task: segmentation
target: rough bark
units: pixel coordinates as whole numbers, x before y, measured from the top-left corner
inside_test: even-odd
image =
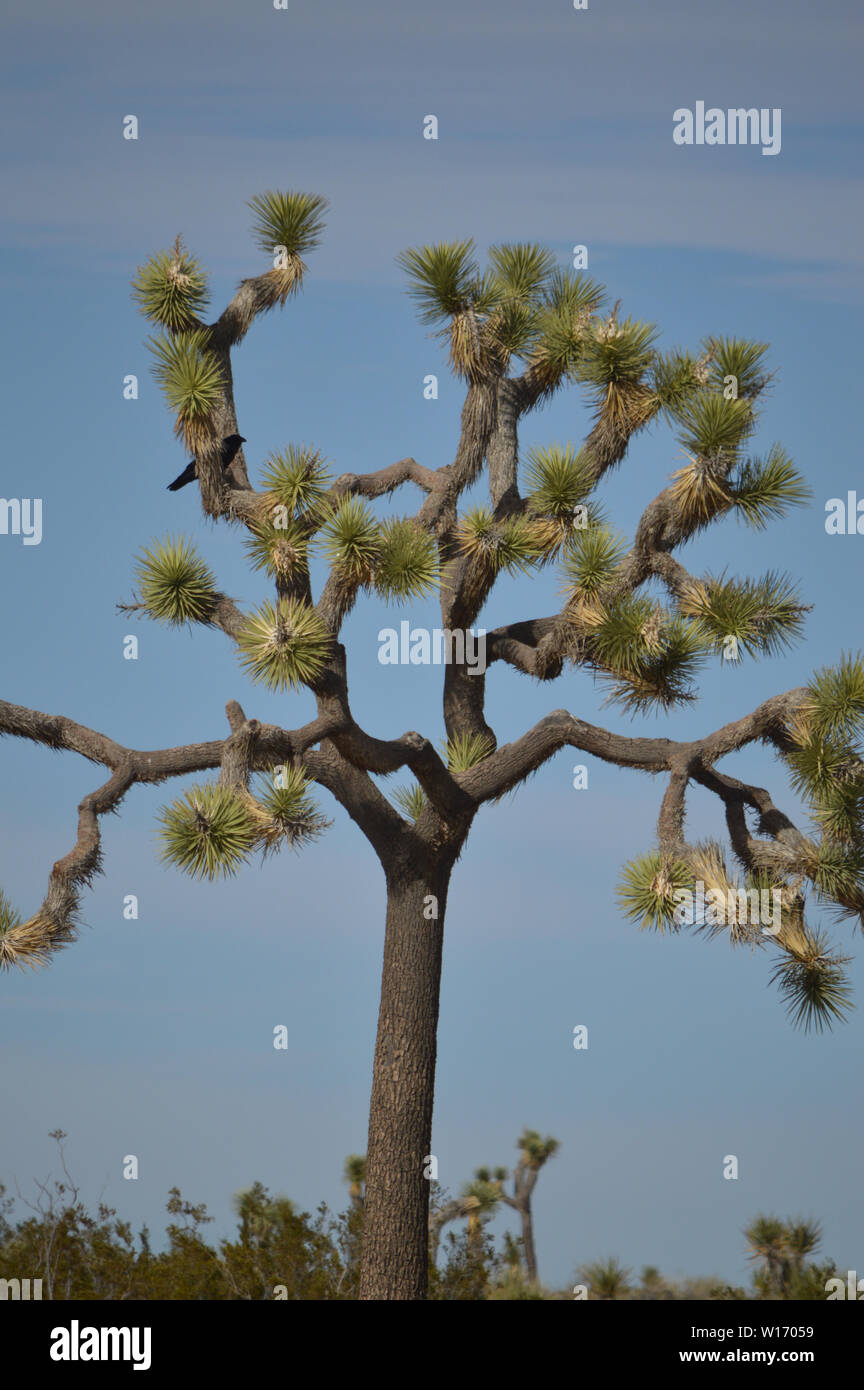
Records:
[[[444,916],[449,871],[445,869],[419,877],[404,864],[387,873],[388,898],[381,995],[371,1097],[367,1157],[367,1181],[360,1299],[367,1300],[421,1301],[426,1297],[428,1274],[428,1235],[430,1180],[425,1174],[430,1153]],[[430,894],[437,899],[437,920],[424,917]]]

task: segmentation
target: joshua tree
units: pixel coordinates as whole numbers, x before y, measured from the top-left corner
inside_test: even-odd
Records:
[[[501,1197],[504,1202],[519,1212],[522,1226],[522,1243],[528,1280],[536,1282],[538,1278],[536,1254],[533,1229],[532,1196],[540,1171],[549,1158],[555,1154],[560,1146],[558,1140],[548,1137],[544,1140],[537,1131],[524,1129],[516,1144],[521,1153],[514,1175],[514,1192],[512,1196],[501,1190]],[[500,1170],[505,1178],[507,1172]]]
[[[24,921],[4,899],[0,907],[0,962],[39,965],[74,939],[81,889],[100,868],[100,821],[137,784],[218,771],[218,780],[194,786],[162,812],[164,858],[191,875],[233,874],[256,851],[303,844],[326,827],[309,794],[313,783],[334,797],[367,838],[382,865],[388,896],[380,1007],[370,1105],[361,1298],[422,1299],[426,1293],[430,1149],[443,926],[451,872],[480,809],[501,799],[565,746],[636,771],[666,775],[655,848],[625,871],[624,909],[645,926],[679,930],[681,893],[700,880],[721,891],[735,888],[722,846],[685,840],[685,797],[693,783],[717,795],[746,888],[782,892],[782,920],[770,938],[755,924],[691,915],[690,925],[771,949],[778,982],[797,1022],[819,1026],[841,1016],[848,997],[842,960],[804,918],[806,887],[854,917],[864,910],[861,731],[864,724],[864,665],[852,657],[699,738],[627,737],[556,709],[502,748],[484,714],[486,679],[466,639],[501,574],[526,575],[559,561],[566,590],[558,612],[533,616],[528,586],[522,612],[486,636],[485,666],[504,662],[530,679],[549,682],[571,667],[607,683],[611,701],[631,712],[663,712],[694,697],[694,673],[706,660],[772,654],[799,634],[806,611],[787,578],[689,574],[673,553],[710,524],[731,515],[759,530],[808,494],[801,477],[779,445],[759,458],[749,451],[766,382],[765,344],[710,336],[698,350],[659,351],[654,326],[604,311],[604,289],[584,274],[556,268],[551,252],[526,243],[493,246],[482,270],[470,240],[409,250],[400,259],[424,322],[438,326],[466,391],[458,443],[450,461],[403,459],[370,473],[329,475],[320,453],[292,445],[268,459],[260,491],[251,488],[242,447],[222,469],[222,440],[255,428],[234,409],[231,356],[259,315],[287,302],[304,281],[304,257],[323,231],[324,200],[315,195],[268,193],[252,199],[256,238],[271,267],[244,281],[218,319],[206,322],[207,277],[180,241],[142,266],[133,289],[142,313],[161,331],[151,342],[156,372],[195,470],[204,514],[245,528],[249,562],[273,585],[273,597],[245,613],[226,595],[190,541],[177,537],[148,545],[137,560],[138,596],[126,609],[171,624],[216,627],[233,643],[251,681],[278,692],[305,685],[317,699],[317,716],[300,728],[263,724],[230,699],[227,737],[142,752],[70,719],[0,701],[0,732],[79,753],[111,774],[79,806],[77,841],[52,868],[44,902]],[[360,595],[402,602],[437,592],[449,651],[443,674],[444,752],[418,731],[383,740],[367,733],[352,716],[341,623]],[[665,422],[676,433],[685,461],[644,511],[630,545],[605,525],[594,492],[650,422]],[[769,744],[811,804],[815,830],[800,831],[762,788],[717,770],[721,758],[754,743]],[[594,420],[581,448],[554,442],[519,459],[519,424],[535,407],[574,383],[585,392]],[[424,495],[416,512],[380,520],[371,504],[410,483]],[[488,467],[489,504],[460,509],[460,499]],[[391,800],[375,780],[404,769],[417,780]],[[329,577],[313,596],[309,562],[314,553],[329,561]]]
[[[802,1278],[805,1258],[815,1251],[821,1243],[822,1233],[820,1222],[800,1220],[785,1222],[774,1217],[758,1215],[745,1230],[744,1234],[750,1249],[750,1259],[761,1264],[753,1280],[765,1297],[789,1298],[791,1285]]]

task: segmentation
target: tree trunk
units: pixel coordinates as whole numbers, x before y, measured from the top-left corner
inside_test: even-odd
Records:
[[[530,1203],[521,1208],[522,1236],[527,1278],[532,1282],[537,1282],[537,1266],[533,1227],[533,1217]]]
[[[428,1164],[430,1153],[444,915],[450,868],[420,878],[404,865],[387,873],[388,898],[381,995],[370,1110],[360,1299],[420,1301],[426,1298],[428,1278],[428,1222],[431,1173]]]

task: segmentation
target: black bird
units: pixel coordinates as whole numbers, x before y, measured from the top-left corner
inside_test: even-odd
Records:
[[[228,468],[236,455],[241,445],[248,441],[238,434],[232,434],[222,439],[219,454],[223,472]],[[179,490],[197,478],[197,459],[193,458],[187,465],[183,472],[169,485],[167,490],[175,491]]]

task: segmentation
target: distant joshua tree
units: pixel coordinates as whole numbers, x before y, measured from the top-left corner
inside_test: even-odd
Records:
[[[693,919],[693,928],[772,950],[775,978],[796,1022],[819,1027],[841,1017],[848,1002],[844,960],[805,918],[806,892],[855,919],[864,911],[863,761],[864,664],[854,655],[699,738],[629,737],[556,708],[503,748],[486,718],[485,686],[502,662],[532,681],[551,682],[568,670],[605,683],[611,702],[630,712],[665,713],[695,698],[694,676],[705,662],[772,655],[799,637],[807,609],[787,577],[690,573],[674,554],[711,525],[733,516],[758,532],[808,495],[802,478],[780,445],[752,453],[760,397],[768,382],[764,343],[708,336],[697,350],[659,351],[655,327],[604,308],[605,290],[585,274],[558,268],[550,250],[526,243],[493,245],[482,268],[469,240],[412,248],[399,257],[423,322],[437,327],[465,393],[456,451],[435,465],[407,456],[367,474],[330,472],[317,449],[293,444],[267,458],[258,491],[251,486],[242,447],[224,465],[223,441],[239,433],[231,357],[259,316],[288,302],[305,280],[304,256],[321,239],[326,201],[315,194],[268,192],[251,200],[256,240],[270,267],[243,281],[222,314],[206,322],[207,276],[179,239],[139,269],[133,295],[159,335],[150,341],[157,377],[194,470],[204,513],[244,532],[248,562],[272,595],[241,611],[188,539],[170,536],[145,547],[136,561],[138,596],[122,608],[177,627],[193,624],[225,633],[252,685],[283,694],[303,686],[316,698],[316,716],[300,727],[264,724],[229,699],[227,737],[143,751],[71,719],[0,701],[0,733],[75,752],[109,773],[78,807],[76,841],[52,867],[43,904],[24,921],[4,897],[0,902],[0,965],[40,965],[75,939],[81,891],[101,868],[100,823],[136,785],[216,772],[187,790],[160,815],[164,860],[194,877],[234,875],[255,853],[305,845],[328,825],[309,795],[313,784],[333,796],[368,840],[382,867],[387,889],[386,935],[370,1109],[360,1298],[416,1301],[426,1296],[431,1135],[444,918],[451,875],[478,813],[521,784],[564,747],[666,780],[653,848],[626,869],[621,890],[624,911],[644,926],[678,931],[680,897],[700,882],[725,900],[739,888],[721,843],[690,844],[685,837],[686,797],[694,785],[717,796],[746,891],[779,890],[782,916],[770,938],[751,920]],[[443,670],[443,746],[414,730],[383,739],[362,729],[352,714],[342,624],[359,597],[403,604],[435,593],[451,648]],[[662,421],[676,433],[680,465],[645,509],[630,543],[607,526],[595,492],[649,425]],[[718,769],[720,760],[753,744],[768,744],[811,807],[812,831],[799,830],[762,787]],[[581,388],[593,417],[582,446],[553,442],[519,457],[519,428],[531,411],[572,385]],[[485,671],[467,657],[468,637],[502,575],[526,577],[521,612],[485,636]],[[530,576],[559,562],[564,595],[556,612],[534,613]],[[405,514],[380,516],[372,505],[406,487],[422,496]],[[200,654],[182,689],[186,708],[208,680]],[[389,797],[376,780],[406,770],[417,780]],[[459,507],[487,469],[488,502]],[[310,564],[315,556],[329,568],[313,594]],[[24,670],[25,653],[7,652],[6,674]],[[357,326],[373,352],[375,324]],[[164,461],[154,471],[154,486],[164,490]],[[179,502],[163,490],[167,519]],[[739,553],[759,557],[758,541]],[[537,1172],[523,1160],[526,1185]]]

